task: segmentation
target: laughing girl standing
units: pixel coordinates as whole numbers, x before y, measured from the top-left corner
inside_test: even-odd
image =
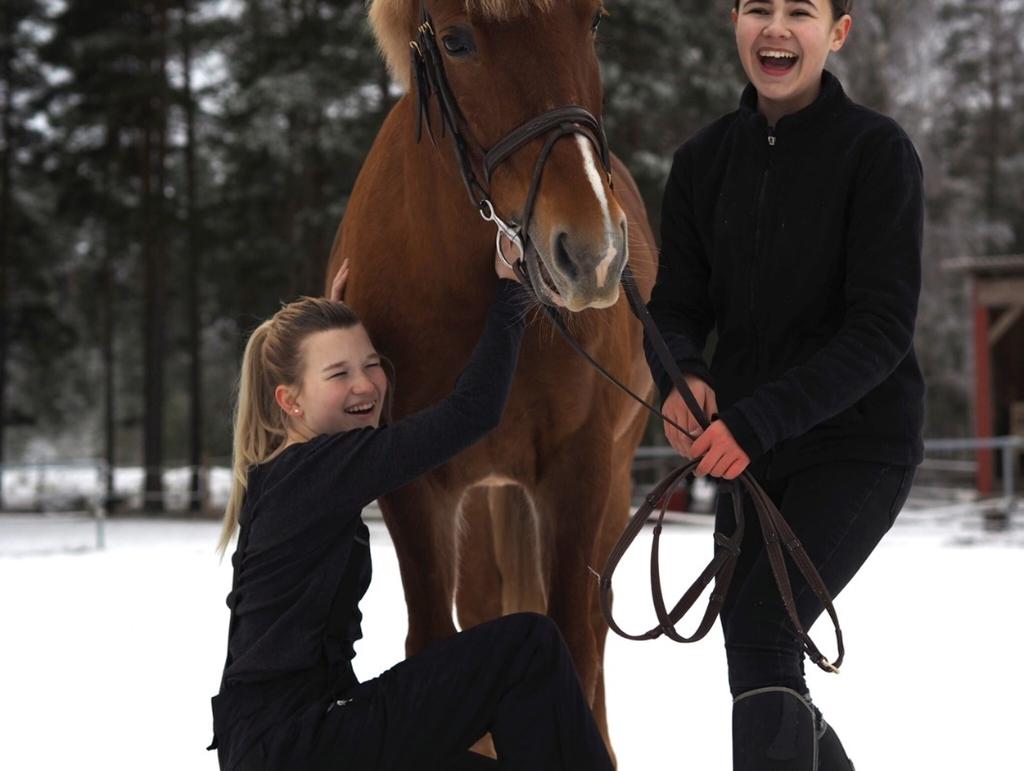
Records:
[[[667,426],[667,438],[682,454],[703,459],[697,472],[730,481],[749,468],[795,530],[833,597],[850,581],[889,528],[903,505],[922,455],[923,381],[912,346],[919,291],[923,212],[921,163],[909,138],[893,120],[852,102],[825,67],[828,56],[842,48],[851,29],[852,0],[741,0],[732,10],[738,53],[749,82],[738,109],[698,132],[677,151],[663,198],[661,267],[649,307],[698,401],[715,420],[694,442]],[[735,771],[847,771],[853,767],[838,737],[813,704],[804,678],[804,650],[779,598],[757,522],[748,521],[738,565],[721,614],[733,707],[733,754]],[[648,345],[648,360],[663,397],[665,414],[696,434],[701,430]],[[795,606],[805,629],[823,610],[814,593],[793,574]],[[736,523],[729,495],[720,495],[716,529],[729,533]],[[718,337],[710,368],[701,356],[712,328]]]

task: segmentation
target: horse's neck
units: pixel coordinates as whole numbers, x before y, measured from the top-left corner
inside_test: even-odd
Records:
[[[402,191],[404,218],[414,232],[408,234],[413,242],[419,244],[433,256],[435,266],[443,266],[444,270],[479,274],[480,261],[489,266],[493,249],[493,232],[491,226],[483,222],[470,203],[455,159],[450,137],[440,135],[440,118],[435,112],[433,119],[434,143],[424,125],[422,139],[417,143],[415,135],[416,101],[407,95],[394,109],[406,111],[396,123],[397,134],[392,138],[398,143],[393,158],[401,167]]]

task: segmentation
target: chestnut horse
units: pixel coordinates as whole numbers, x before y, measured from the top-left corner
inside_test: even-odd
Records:
[[[393,405],[396,418],[445,398],[477,342],[494,290],[494,226],[482,220],[468,198],[449,139],[441,136],[437,99],[430,101],[432,139],[417,140],[418,96],[410,78],[410,47],[425,12],[430,14],[438,48],[474,163],[499,139],[532,118],[562,105],[578,105],[599,117],[603,98],[594,35],[605,9],[596,0],[372,0],[369,19],[393,75],[408,88],[384,121],[355,186],[328,265],[328,284],[345,257],[351,267],[344,298],[360,314],[378,349],[392,360],[398,376]],[[610,386],[560,340],[539,312],[528,323],[509,405],[498,430],[448,464],[379,501],[398,554],[408,609],[408,654],[454,633],[453,602],[462,628],[511,612],[529,610],[548,613],[560,626],[607,742],[602,663],[607,628],[598,607],[595,570],[600,568],[628,518],[631,493],[631,461],[647,420],[640,408]],[[588,352],[640,394],[652,392],[642,350],[642,335],[617,282],[627,258],[645,297],[654,281],[656,250],[637,187],[621,162],[612,156],[610,177],[604,173],[595,143],[577,133],[556,140],[545,166],[529,228],[532,283],[568,309],[570,328]],[[544,136],[518,149],[495,170],[489,185],[496,209],[520,217]]]

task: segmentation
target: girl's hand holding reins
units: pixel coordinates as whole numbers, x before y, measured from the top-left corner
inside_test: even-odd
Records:
[[[711,476],[729,480],[733,480],[742,474],[750,464],[750,459],[746,452],[740,447],[726,425],[721,420],[714,420],[708,428],[691,444],[691,457],[702,459],[694,473],[698,476]]]
[[[511,242],[502,234],[499,239],[499,245],[496,250],[495,255],[495,270],[499,278],[503,278],[519,282],[518,277],[513,270],[509,267],[509,263],[514,264],[515,259],[518,259],[517,250],[511,246]],[[502,253],[505,255],[503,260]]]
[[[662,407],[662,413],[694,436],[701,434],[701,426],[690,411],[678,390],[674,388]],[[694,375],[685,375],[684,379],[704,413],[709,417],[717,412],[717,405],[715,393],[706,382]],[[665,435],[670,445],[685,457],[696,457],[691,454],[692,440],[665,421],[664,426]]]

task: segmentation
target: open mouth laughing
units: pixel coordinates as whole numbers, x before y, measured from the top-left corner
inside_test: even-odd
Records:
[[[346,414],[358,417],[372,414],[377,404],[376,400],[373,401],[358,403],[344,409]]]
[[[787,73],[794,68],[799,58],[796,53],[784,49],[774,48],[760,48],[757,53],[757,57],[763,71],[772,75],[779,75]]]

